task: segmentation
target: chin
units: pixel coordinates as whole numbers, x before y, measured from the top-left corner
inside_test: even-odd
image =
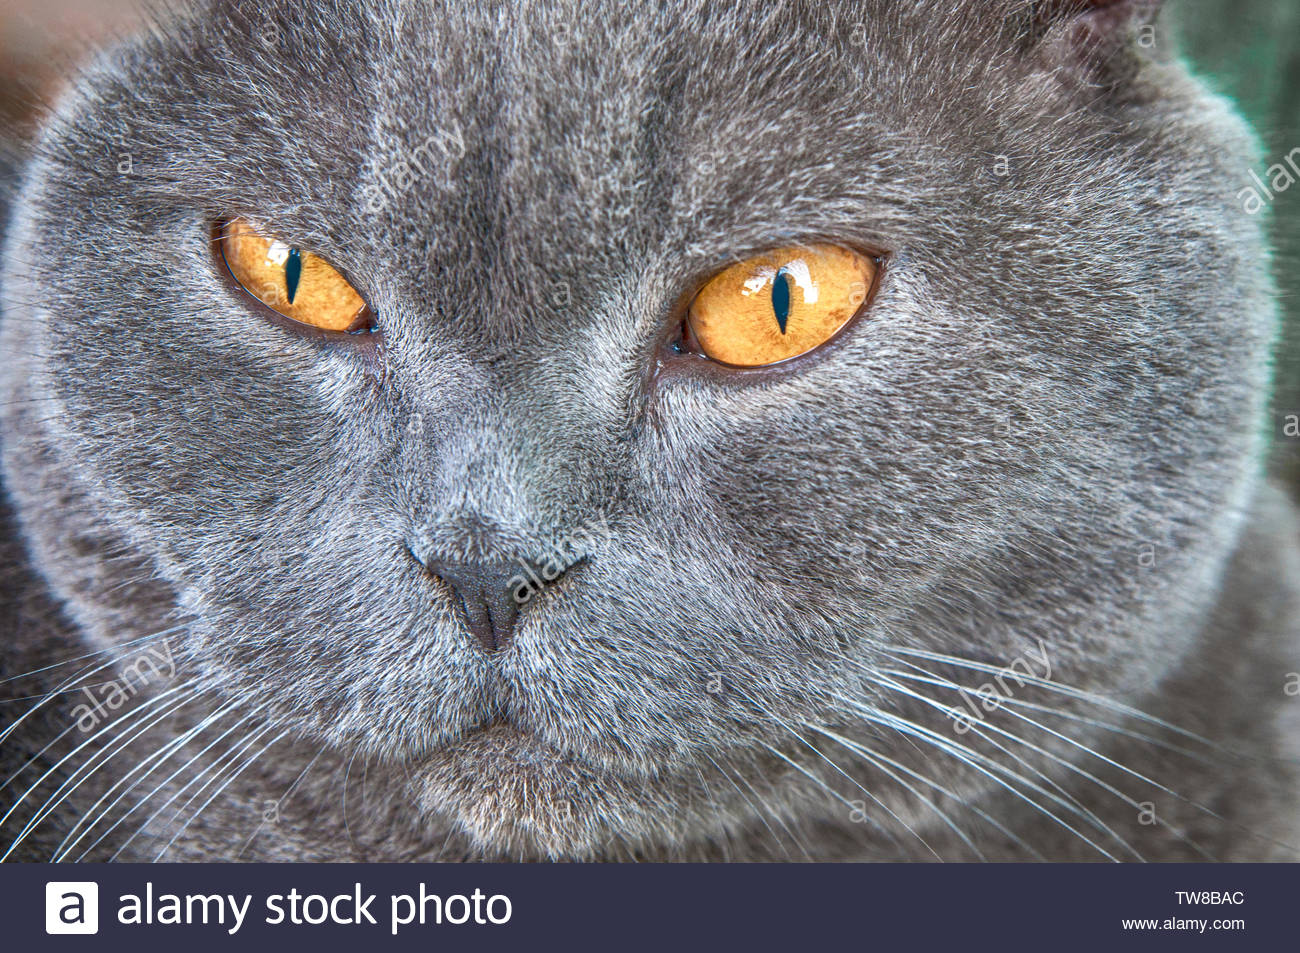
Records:
[[[643,845],[680,842],[684,834],[681,808],[672,807],[682,788],[672,780],[629,776],[606,769],[588,766],[556,750],[533,734],[510,725],[498,724],[476,730],[429,754],[411,766],[421,809],[453,821],[486,859],[555,860],[632,859],[643,855]]]

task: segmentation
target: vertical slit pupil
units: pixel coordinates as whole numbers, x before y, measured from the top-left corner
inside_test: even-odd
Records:
[[[288,302],[292,304],[296,295],[301,277],[302,265],[300,253],[296,247],[289,251],[285,266],[286,291]]]
[[[772,296],[772,305],[781,333],[785,335],[790,309],[790,287],[788,275],[783,271],[779,271],[773,281]]]

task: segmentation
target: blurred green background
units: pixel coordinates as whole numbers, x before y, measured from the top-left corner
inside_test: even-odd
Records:
[[[1258,131],[1264,147],[1264,167],[1300,145],[1300,0],[1167,0],[1165,17],[1186,60],[1215,88],[1234,99]],[[1279,283],[1285,323],[1276,365],[1277,384],[1273,404],[1276,467],[1290,478],[1290,483],[1300,496],[1300,440],[1284,438],[1282,424],[1287,414],[1300,413],[1300,267],[1300,184],[1276,196],[1271,206],[1271,228],[1276,251],[1274,270]]]

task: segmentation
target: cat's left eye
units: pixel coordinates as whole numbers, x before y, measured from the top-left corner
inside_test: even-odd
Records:
[[[220,253],[231,275],[242,289],[279,314],[295,322],[324,331],[356,333],[373,330],[372,315],[364,299],[339,272],[317,255],[262,235],[245,219],[233,219],[222,226],[217,237]]]
[[[731,266],[710,280],[698,293],[690,305],[686,322],[690,341],[708,358],[737,367],[757,367],[781,362],[815,349],[830,340],[861,310],[872,290],[878,269],[876,261],[853,250],[835,245],[820,244],[779,248]]]

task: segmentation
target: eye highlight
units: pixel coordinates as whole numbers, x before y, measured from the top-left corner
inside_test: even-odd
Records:
[[[233,219],[222,226],[217,237],[221,256],[229,272],[242,289],[288,319],[321,330],[336,332],[361,332],[372,330],[371,314],[365,301],[340,273],[318,256],[261,235],[245,219]]]
[[[692,301],[687,314],[687,324],[702,354],[718,362],[739,367],[755,367],[778,363],[807,352],[828,341],[860,311],[875,282],[877,265],[874,260],[851,250],[834,245],[819,244],[802,247],[783,247],[732,266],[711,279]]]

